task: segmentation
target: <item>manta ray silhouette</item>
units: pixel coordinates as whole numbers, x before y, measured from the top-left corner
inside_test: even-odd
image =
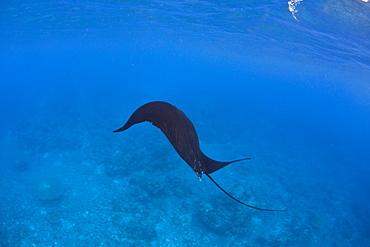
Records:
[[[212,173],[232,163],[245,160],[249,160],[250,158],[241,159],[225,162],[216,161],[206,156],[200,149],[198,136],[193,124],[187,116],[178,108],[166,102],[156,101],[154,102],[150,102],[139,107],[130,117],[124,126],[112,132],[120,132],[126,130],[136,124],[147,121],[151,123],[162,131],[166,136],[179,155],[193,170],[199,179],[200,179],[203,173],[219,188],[226,194],[237,202],[254,209],[266,211],[284,211],[286,210],[265,209],[249,205],[235,198],[221,187],[210,175]]]

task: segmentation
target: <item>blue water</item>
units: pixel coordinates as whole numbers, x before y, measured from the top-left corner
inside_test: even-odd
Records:
[[[353,246],[370,246],[370,3],[354,0],[293,1],[295,9],[289,12],[287,0],[243,1],[35,1],[3,1],[0,5],[0,188],[0,246]],[[283,212],[263,212],[244,207],[225,195],[206,177],[199,181],[190,167],[179,157],[163,134],[148,123],[137,125],[122,133],[111,133],[121,127],[136,108],[153,100],[168,101],[183,110],[193,122],[197,130],[203,152],[216,160],[230,160],[251,157],[250,161],[232,164],[212,174],[214,179],[235,197],[253,206],[288,210]]]

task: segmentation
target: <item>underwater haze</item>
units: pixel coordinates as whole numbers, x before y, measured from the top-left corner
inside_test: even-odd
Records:
[[[160,0],[50,1],[27,0],[23,1],[1,1],[0,9],[0,246],[261,246],[284,247],[305,246],[370,247],[370,3],[359,0],[329,0],[193,1],[189,0],[167,1]],[[121,133],[111,133],[122,126],[136,109],[146,103],[157,100],[169,102],[183,111],[192,121],[198,134],[202,151],[213,160],[227,161],[248,157],[252,159],[230,165],[212,174],[213,179],[238,200],[257,207],[288,210],[276,212],[260,211],[243,206],[226,195],[205,176],[199,181],[190,167],[180,158],[163,133],[149,123],[140,123]]]

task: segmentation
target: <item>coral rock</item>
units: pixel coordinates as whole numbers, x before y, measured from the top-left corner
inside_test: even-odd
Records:
[[[39,199],[43,201],[49,201],[58,199],[63,193],[64,191],[64,185],[60,180],[53,178],[46,178],[48,179],[43,179],[36,183],[36,192]]]

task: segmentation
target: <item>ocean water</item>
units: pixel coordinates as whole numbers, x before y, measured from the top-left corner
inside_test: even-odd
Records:
[[[0,246],[290,246],[370,246],[370,4],[359,0],[177,1],[32,1],[3,1],[0,5],[0,205]],[[111,132],[123,125],[136,108],[153,100],[167,101],[183,110],[192,121],[198,133],[202,151],[213,159],[224,161],[248,157],[252,160],[232,164],[212,174],[213,178],[227,191],[240,200],[257,207],[288,210],[280,212],[258,211],[239,204],[223,193],[206,177],[199,181],[192,170],[177,154],[163,134],[149,123],[142,123],[120,133]]]

